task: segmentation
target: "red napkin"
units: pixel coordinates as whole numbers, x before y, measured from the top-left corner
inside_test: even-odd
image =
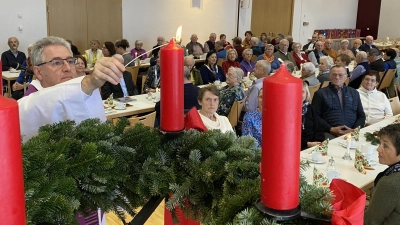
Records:
[[[207,129],[204,124],[195,106],[186,114],[185,121],[185,129],[187,130],[192,129],[196,129],[200,131],[205,132],[207,131]]]
[[[332,203],[334,210],[332,214],[332,225],[364,225],[364,211],[366,199],[366,194],[362,190],[347,182],[343,180],[339,179],[333,179],[330,185],[331,190],[335,196],[335,197]]]

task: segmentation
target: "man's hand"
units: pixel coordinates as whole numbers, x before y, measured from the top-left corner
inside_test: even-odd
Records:
[[[336,136],[340,136],[348,133],[352,131],[352,129],[344,125],[343,126],[331,127],[330,132],[332,135]]]
[[[318,145],[322,143],[320,142],[307,142],[307,147],[313,147]]]
[[[12,86],[12,90],[14,91],[21,90],[24,88],[24,85],[17,82],[15,82]]]
[[[81,87],[83,92],[88,95],[91,95],[94,90],[104,85],[105,82],[107,81],[115,85],[120,83],[120,78],[122,78],[122,72],[125,71],[125,67],[117,59],[110,57],[103,57],[97,61],[92,74],[85,77],[82,81]]]

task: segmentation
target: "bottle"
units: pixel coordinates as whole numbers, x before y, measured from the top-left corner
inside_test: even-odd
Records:
[[[334,163],[335,163],[334,159],[333,158],[332,156],[330,160],[329,158],[329,162],[327,170],[327,177],[330,183],[332,180],[332,179],[340,177],[339,176],[339,174],[335,167]]]

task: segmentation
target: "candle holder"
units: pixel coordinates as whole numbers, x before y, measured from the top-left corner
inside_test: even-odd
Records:
[[[352,160],[352,159],[349,152],[346,151],[345,155],[341,158],[348,161]]]
[[[299,204],[296,208],[289,210],[278,210],[272,209],[264,205],[261,201],[262,200],[258,200],[256,204],[257,209],[260,210],[263,214],[272,219],[278,221],[287,221],[294,220],[300,217],[301,215],[301,207]]]

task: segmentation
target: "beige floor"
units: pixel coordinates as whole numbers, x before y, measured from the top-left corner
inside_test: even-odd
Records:
[[[160,225],[164,224],[164,207],[165,203],[163,200],[160,204],[146,222],[145,225]],[[111,212],[106,214],[106,224],[109,225],[123,225],[123,224],[114,213]],[[128,216],[127,217],[129,222],[132,218],[133,217]]]

